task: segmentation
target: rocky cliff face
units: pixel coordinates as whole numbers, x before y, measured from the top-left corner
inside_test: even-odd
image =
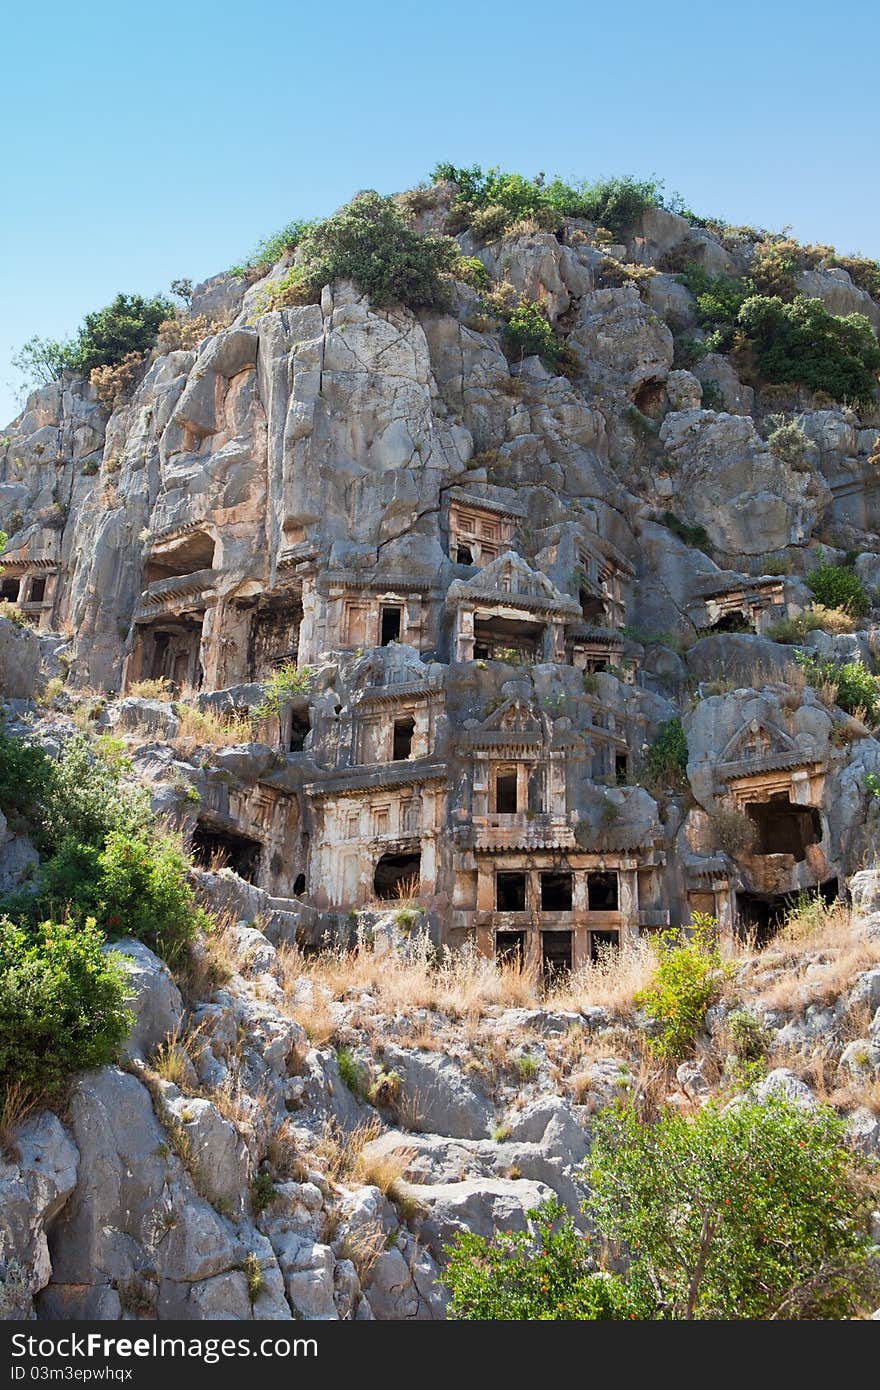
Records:
[[[255,283],[224,274],[196,289],[191,310],[215,325],[195,349],[153,353],[132,398],[108,415],[89,383],[70,374],[32,395],[0,446],[0,527],[9,532],[2,591],[40,631],[37,637],[0,619],[0,694],[21,702],[55,674],[56,724],[100,691],[99,726],[121,735],[158,811],[174,819],[202,868],[227,863],[204,887],[239,923],[236,949],[259,960],[192,1015],[210,1038],[184,1088],[137,1071],[184,1016],[156,961],[143,965],[164,1000],[125,1072],[101,1072],[78,1082],[68,1131],[45,1114],[26,1131],[5,1182],[22,1212],[4,1228],[23,1272],[18,1304],[43,1287],[41,1309],[62,1315],[115,1317],[143,1306],[161,1316],[442,1316],[435,1264],[451,1228],[509,1223],[548,1186],[577,1206],[571,1171],[582,1151],[582,1117],[536,1094],[500,1146],[486,1137],[499,1106],[461,1074],[442,1076],[443,1052],[408,1053],[405,1035],[386,1064],[420,1097],[439,1096],[415,1155],[432,1185],[420,1245],[376,1187],[339,1203],[317,1157],[282,1179],[287,1214],[250,1221],[245,1193],[286,1110],[309,1110],[304,1132],[290,1141],[309,1155],[324,1121],[352,1128],[362,1116],[327,1051],[307,1049],[298,1026],[279,1008],[275,945],[350,941],[357,922],[373,931],[385,900],[414,898],[434,941],[487,956],[519,955],[552,977],[700,910],[767,934],[802,889],[834,895],[874,849],[880,747],[861,711],[845,714],[832,687],[806,683],[782,621],[810,654],[873,668],[873,620],[796,628],[815,603],[805,580],[820,560],[850,561],[873,597],[880,579],[874,415],[742,383],[730,356],[705,353],[691,370],[676,364],[677,342],[702,335],[693,296],[665,267],[677,256],[714,274],[742,274],[751,254],[666,211],[648,211],[626,247],[597,247],[590,224],[567,218],[562,234],[526,230],[484,246],[462,233],[461,249],[544,311],[568,346],[565,376],[533,357],[511,360],[476,291],[457,283],[448,313],[374,308],[351,282],[326,285],[317,304],[263,311],[283,265]],[[880,326],[880,308],[838,268],[804,272],[800,291]],[[223,1091],[237,1029],[248,1041],[236,1116],[189,1093]],[[796,458],[770,449],[768,413],[796,409],[806,443]],[[20,882],[34,856],[0,821],[0,883]],[[241,734],[272,673],[297,665],[280,706]],[[651,752],[680,722],[687,749],[669,762]],[[375,1232],[399,1237],[372,1261],[349,1257]],[[608,259],[655,272],[609,286]],[[190,1168],[163,1140],[163,1126],[189,1135]],[[256,1087],[267,1098],[269,1122],[245,1103]],[[271,939],[241,936],[256,916]]]

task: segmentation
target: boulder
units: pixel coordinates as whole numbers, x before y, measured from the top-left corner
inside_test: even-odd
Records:
[[[33,697],[37,681],[40,661],[40,643],[36,633],[29,627],[21,627],[6,618],[0,617],[0,697],[11,699],[29,699]]]
[[[443,1247],[450,1242],[456,1233],[467,1231],[490,1238],[499,1231],[516,1232],[528,1229],[527,1212],[553,1196],[552,1190],[543,1183],[517,1179],[481,1178],[443,1184],[420,1186],[409,1189],[424,1213],[418,1223],[418,1236],[438,1261],[443,1257]]]
[[[469,1078],[453,1059],[439,1052],[413,1052],[390,1046],[384,1050],[384,1066],[397,1072],[401,1079],[401,1092],[413,1106],[418,1116],[418,1128],[426,1132],[461,1138],[480,1138],[486,1136],[493,1114],[493,1108],[487,1095],[477,1083]]]
[[[778,1098],[786,1100],[798,1108],[804,1110],[813,1110],[817,1103],[808,1085],[787,1068],[778,1068],[771,1071],[754,1089],[755,1100],[763,1102],[771,1098]]]
[[[123,1057],[147,1060],[168,1037],[178,1034],[182,1025],[184,1009],[182,997],[166,964],[143,943],[133,939],[124,939],[110,944],[105,950],[117,953],[123,958],[129,987],[129,1006],[134,1015],[134,1024],[122,1051]]]
[[[6,1157],[0,1160],[0,1318],[32,1317],[32,1297],[47,1284],[52,1272],[47,1233],[75,1187],[80,1154],[76,1146],[56,1115],[46,1109],[30,1115],[13,1130],[6,1147]]]

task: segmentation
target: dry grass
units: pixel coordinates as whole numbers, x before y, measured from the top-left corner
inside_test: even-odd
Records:
[[[127,694],[134,697],[164,701],[170,700],[172,692],[172,686],[168,679],[164,677],[153,679],[146,679],[133,682],[128,689]]]
[[[381,1124],[378,1118],[372,1118],[346,1133],[333,1123],[326,1124],[313,1151],[322,1161],[329,1181],[337,1183],[343,1182],[355,1173],[363,1148],[381,1133]]]
[[[349,1259],[354,1266],[361,1283],[365,1281],[377,1260],[386,1248],[386,1238],[384,1230],[378,1222],[367,1222],[348,1232],[341,1243],[338,1254],[340,1258]]]
[[[535,1006],[541,1001],[537,979],[529,970],[515,962],[499,964],[472,951],[444,952],[438,960],[427,937],[412,938],[406,955],[376,951],[364,946],[352,951],[336,950],[307,957],[294,946],[283,947],[278,954],[277,968],[282,988],[291,993],[298,982],[307,981],[313,985],[312,1003],[295,1002],[290,1011],[311,1036],[320,1026],[315,1017],[327,1009],[321,995],[325,990],[334,1000],[365,991],[376,997],[378,1007],[393,1015],[429,1008],[459,1019],[482,1014],[489,1006]]]
[[[293,1133],[293,1124],[289,1117],[269,1133],[266,1145],[266,1160],[273,1170],[278,1181],[290,1180],[300,1182],[306,1180],[307,1166],[298,1150]]]
[[[210,711],[201,711],[191,706],[179,703],[174,707],[179,723],[177,734],[171,742],[173,747],[179,752],[190,752],[196,748],[206,746],[221,748],[239,746],[252,740],[252,722],[247,718]]]
[[[6,1086],[0,1100],[0,1153],[13,1160],[17,1157],[15,1138],[16,1130],[36,1107],[40,1098],[21,1083],[13,1081]]]
[[[600,952],[598,960],[581,966],[549,993],[545,1001],[546,1007],[563,1010],[580,1010],[587,1007],[601,1006],[611,1013],[626,1014],[632,1009],[634,996],[647,985],[654,972],[655,960],[649,939],[644,938],[632,943],[627,943],[618,950],[610,949]]]
[[[880,959],[880,941],[869,939],[854,928],[850,911],[841,901],[826,904],[817,895],[804,898],[789,915],[782,929],[757,960],[758,965],[778,968],[783,972],[760,994],[762,1008],[797,1014],[812,1004],[830,1005],[849,990],[859,974],[874,967]]]
[[[237,971],[238,963],[232,930],[235,925],[235,918],[233,914],[225,912],[211,919],[211,925],[190,944],[185,964],[177,975],[177,981],[187,1002],[191,1005],[211,998],[215,991],[228,981]]]

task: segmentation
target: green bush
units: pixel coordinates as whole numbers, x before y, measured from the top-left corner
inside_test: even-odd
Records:
[[[698,319],[702,325],[717,330],[713,347],[730,347],[733,331],[740,309],[747,298],[754,293],[754,287],[750,281],[736,277],[711,275],[698,265],[693,263],[677,276],[695,297]]]
[[[523,299],[512,311],[504,330],[504,335],[509,352],[521,358],[531,355],[537,355],[550,365],[556,364],[561,351],[561,345],[543,311],[537,303]]]
[[[448,290],[444,278],[451,272],[460,255],[458,246],[449,238],[422,236],[410,229],[394,199],[369,191],[360,194],[333,216],[307,230],[300,241],[298,263],[293,271],[304,288],[313,291],[335,281],[350,278],[377,308],[399,303],[414,309],[444,306]]]
[[[793,300],[797,292],[796,277],[802,266],[803,251],[797,242],[789,238],[777,238],[767,237],[756,245],[750,269],[750,276],[758,293],[767,296],[776,296],[787,301]]]
[[[0,921],[0,1088],[18,1084],[35,1093],[57,1093],[71,1072],[109,1063],[131,1027],[131,1016],[126,1006],[126,974],[117,956],[101,953],[102,937],[91,920],[78,924],[44,921],[31,930],[2,917]]]
[[[634,1314],[621,1279],[597,1271],[588,1240],[578,1231],[560,1203],[555,1198],[528,1212],[532,1232],[500,1233],[490,1240],[470,1232],[458,1233],[445,1249],[448,1259],[441,1281],[451,1292],[448,1316],[456,1320],[586,1320],[623,1319]]]
[[[647,750],[646,761],[647,771],[654,781],[678,787],[687,786],[686,773],[688,758],[688,746],[681,719],[676,717],[660,725],[657,736],[652,746]]]
[[[802,384],[814,391],[823,391],[836,400],[868,405],[873,399],[877,383],[876,374],[880,366],[880,348],[867,318],[856,313],[841,318],[830,314],[819,300],[797,296],[788,304],[779,297],[752,296],[744,301],[738,313],[737,326],[748,339],[753,349],[758,373],[766,382]]]
[[[359,1100],[364,1100],[368,1095],[370,1088],[370,1078],[366,1068],[356,1059],[349,1049],[342,1047],[336,1051],[336,1061],[341,1079],[355,1097]]]
[[[842,609],[855,618],[864,616],[870,605],[868,596],[861,581],[852,569],[844,566],[823,563],[806,576],[806,583],[815,596],[818,602],[827,608]]]
[[[806,1112],[778,1097],[760,1104],[743,1099],[723,1110],[711,1103],[690,1117],[668,1112],[655,1124],[642,1124],[631,1108],[605,1113],[593,1122],[591,1154],[584,1171],[590,1193],[584,1208],[609,1251],[628,1250],[627,1293],[642,1317],[665,1319],[770,1319],[847,1318],[874,1306],[878,1278],[870,1263],[870,1205],[860,1184],[861,1162],[844,1144],[845,1123],[826,1108]]]
[[[0,908],[33,925],[43,916],[61,913],[77,922],[92,917],[108,935],[135,935],[171,963],[178,963],[193,934],[209,920],[197,906],[187,879],[188,863],[174,842],[153,833],[146,792],[121,781],[125,765],[111,741],[97,741],[93,749],[82,734],[68,739],[57,761],[26,741],[11,739],[0,729],[0,809],[12,811],[22,819],[46,856],[32,885],[4,898]]]
[[[277,669],[264,683],[262,700],[252,711],[253,718],[257,720],[273,716],[280,716],[288,703],[295,698],[307,696],[313,686],[316,673],[313,667],[305,665],[300,667],[294,662],[290,662]]]
[[[187,860],[172,840],[146,834],[136,836],[114,831],[107,838],[106,846],[97,861],[100,922],[109,935],[131,935],[142,941],[170,964],[179,962],[196,932],[209,926],[209,918],[197,905],[187,878]]]
[[[838,665],[831,659],[803,652],[795,652],[795,660],[803,668],[807,682],[815,688],[823,688],[839,707],[851,714],[860,709],[864,709],[867,718],[872,721],[877,717],[880,692],[876,678],[858,659]]]
[[[267,272],[285,255],[293,252],[299,244],[305,234],[316,225],[315,220],[292,220],[280,230],[260,242],[245,263],[231,267],[229,274],[241,277],[251,270]]]
[[[684,543],[693,547],[698,548],[708,553],[710,546],[709,536],[705,528],[697,524],[687,524],[670,511],[665,511],[655,519],[665,526]]]
[[[788,421],[783,420],[773,428],[768,437],[768,446],[772,454],[790,467],[795,468],[803,466],[809,445],[809,440],[800,423],[796,420]]]
[[[693,917],[691,936],[677,930],[662,932],[656,943],[657,962],[651,982],[635,996],[635,1001],[653,1021],[659,1024],[659,1030],[650,1039],[650,1048],[665,1061],[678,1061],[691,1050],[709,1007],[719,999],[727,970],[721,959],[715,918],[697,912]]]
[[[631,176],[601,179],[593,183],[569,184],[557,177],[547,181],[543,173],[530,180],[519,174],[508,173],[496,167],[484,171],[479,165],[461,169],[450,163],[439,163],[432,172],[434,182],[444,181],[456,184],[459,192],[453,210],[452,229],[457,231],[468,225],[484,237],[501,235],[505,227],[528,218],[549,229],[559,228],[566,216],[583,218],[595,222],[621,240],[635,225],[640,216],[651,207],[666,206],[673,210],[681,210],[680,199],[666,199],[662,182],[655,180],[638,180]],[[490,209],[494,212],[491,227],[479,223],[479,212]]]

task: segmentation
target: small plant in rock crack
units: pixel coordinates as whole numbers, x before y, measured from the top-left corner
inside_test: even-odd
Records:
[[[254,1216],[257,1217],[273,1203],[278,1194],[271,1177],[265,1171],[255,1174],[250,1184],[250,1192],[251,1206]]]

